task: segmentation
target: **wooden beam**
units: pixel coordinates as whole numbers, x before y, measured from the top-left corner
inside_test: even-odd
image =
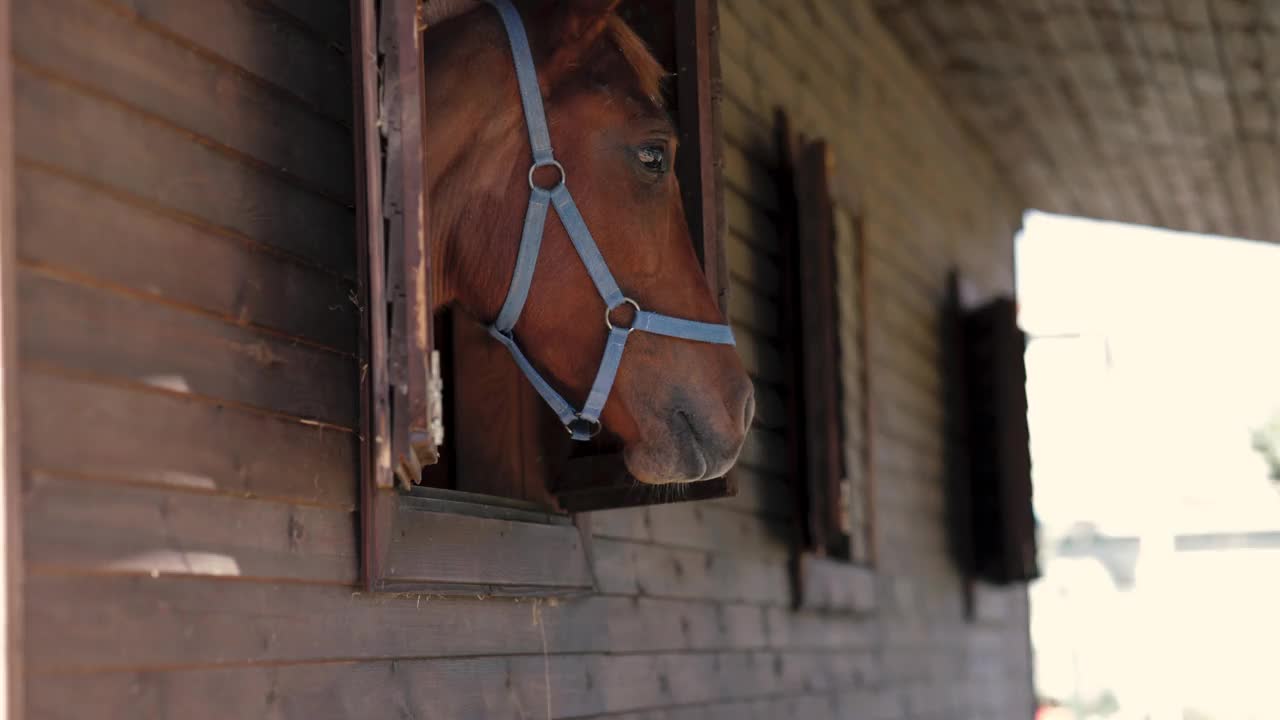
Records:
[[[22,501],[17,389],[19,385],[17,359],[16,249],[13,177],[14,127],[10,11],[10,0],[0,0],[0,414],[0,452],[2,456],[4,507],[2,536],[6,545],[3,601],[5,621],[0,633],[5,649],[5,668],[0,677],[0,693],[7,718],[25,718],[24,641],[25,616],[23,604],[24,576],[21,506]]]

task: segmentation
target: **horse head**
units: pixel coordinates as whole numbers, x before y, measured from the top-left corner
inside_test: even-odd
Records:
[[[677,137],[662,102],[661,83],[666,73],[639,38],[615,12],[616,0],[579,0],[575,2],[529,2],[521,7],[555,154],[580,213],[622,291],[648,311],[706,323],[723,323],[692,244],[673,167]],[[425,37],[427,128],[425,147],[430,212],[429,229],[436,242],[437,302],[454,304],[486,324],[497,316],[512,280],[530,189],[531,150],[507,37],[496,13],[482,7],[429,28]],[[721,476],[736,461],[754,412],[753,388],[734,347],[642,333],[630,340],[600,422],[622,445],[628,470],[642,482],[659,484]],[[528,297],[514,332],[532,364],[574,404],[586,397],[606,342],[605,308],[558,215],[547,219]],[[546,187],[559,180],[555,167],[541,167],[533,182]],[[618,324],[629,323],[627,305],[612,311]]]

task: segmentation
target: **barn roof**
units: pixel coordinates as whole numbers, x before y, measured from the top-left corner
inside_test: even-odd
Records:
[[[970,127],[991,147],[999,163],[1019,184],[1029,205],[1044,210],[1280,242],[1280,161],[1277,157],[1277,110],[1280,105],[1280,2],[1269,0],[874,0],[878,14]]]

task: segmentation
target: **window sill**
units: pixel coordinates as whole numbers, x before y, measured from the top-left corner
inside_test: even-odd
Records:
[[[589,533],[571,518],[527,503],[456,492],[419,488],[409,493],[382,490],[373,500],[378,509],[368,528],[376,537],[366,538],[365,585],[370,591],[413,592],[451,596],[565,597],[594,592],[595,586],[587,540]]]

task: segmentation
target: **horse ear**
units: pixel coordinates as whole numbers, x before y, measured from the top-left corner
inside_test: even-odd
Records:
[[[544,75],[547,87],[554,88],[562,78],[578,66],[582,57],[591,50],[604,32],[620,0],[571,0],[559,3],[559,11],[552,22],[548,36],[551,51]]]

